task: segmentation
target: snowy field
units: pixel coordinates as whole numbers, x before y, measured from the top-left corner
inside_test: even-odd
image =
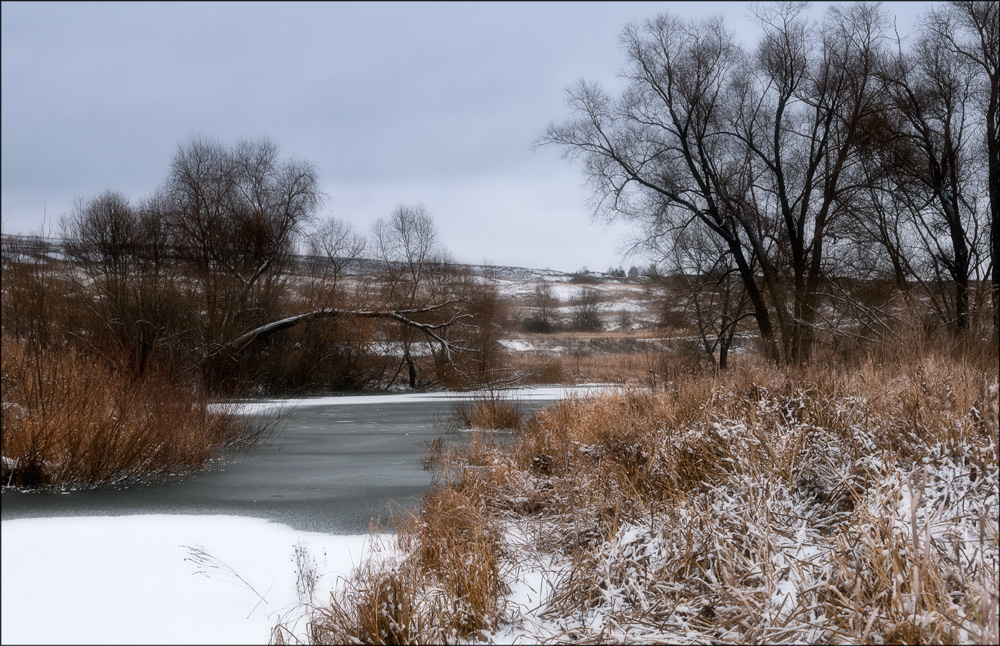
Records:
[[[277,621],[293,619],[297,600],[296,545],[306,546],[316,563],[318,600],[370,552],[372,539],[367,536],[337,536],[297,531],[264,520],[225,516],[147,516],[23,519],[2,522],[2,624],[0,638],[3,644],[152,644],[267,644]]]

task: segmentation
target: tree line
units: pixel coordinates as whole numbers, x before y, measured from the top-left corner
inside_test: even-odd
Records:
[[[317,217],[322,200],[315,169],[310,163],[280,157],[277,146],[268,140],[242,141],[231,146],[198,137],[177,147],[162,185],[149,197],[135,202],[116,190],[78,200],[72,212],[59,221],[65,262],[58,272],[33,260],[31,250],[13,238],[5,244],[3,330],[37,348],[70,344],[141,374],[151,366],[179,375],[197,375],[212,391],[261,393],[308,389],[383,387],[403,374],[411,388],[441,381],[453,384],[487,379],[499,360],[496,338],[500,313],[498,295],[453,264],[440,243],[432,217],[424,207],[401,205],[364,235],[340,219]],[[345,267],[366,252],[379,269],[360,280],[345,280]]]
[[[755,48],[742,47],[720,18],[685,20],[666,14],[627,27],[620,36],[625,56],[624,89],[615,94],[592,82],[581,81],[567,91],[571,117],[549,126],[536,145],[556,145],[581,166],[595,195],[599,215],[636,222],[643,230],[636,248],[650,253],[673,272],[686,277],[699,322],[713,327],[715,340],[729,338],[741,321],[753,320],[765,353],[777,362],[808,362],[820,332],[835,330],[833,310],[878,308],[880,325],[885,325],[886,303],[862,303],[843,288],[846,280],[869,279],[891,281],[907,301],[928,305],[939,325],[965,335],[978,314],[991,309],[993,339],[1000,323],[1000,143],[998,139],[1000,2],[958,1],[930,8],[909,40],[899,38],[882,6],[864,3],[831,7],[821,19],[811,19],[803,2],[755,8],[760,38]]]

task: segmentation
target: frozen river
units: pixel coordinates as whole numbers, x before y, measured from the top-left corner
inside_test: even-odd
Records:
[[[357,396],[291,401],[285,404],[285,421],[272,441],[261,447],[231,457],[185,479],[121,490],[80,491],[69,493],[2,493],[2,520],[64,516],[114,516],[144,514],[207,514],[257,517],[279,522],[300,530],[333,534],[366,534],[372,518],[387,517],[391,502],[412,507],[431,483],[431,475],[420,462],[431,439],[448,434],[444,422],[451,414],[456,395],[434,394]],[[522,409],[534,410],[579,389],[542,388],[519,391]],[[254,404],[263,410],[274,404]]]

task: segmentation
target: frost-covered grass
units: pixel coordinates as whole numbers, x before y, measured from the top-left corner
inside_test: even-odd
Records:
[[[472,434],[464,446],[438,451],[437,488],[425,497],[422,513],[397,529],[399,557],[361,568],[331,603],[311,609],[312,640],[330,642],[491,642],[866,643],[996,643],[998,636],[998,381],[995,358],[977,363],[926,356],[906,363],[782,370],[745,361],[742,368],[717,377],[688,375],[658,387],[564,401],[525,424],[511,445]]]

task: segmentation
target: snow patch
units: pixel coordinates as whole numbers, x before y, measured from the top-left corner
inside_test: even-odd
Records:
[[[281,619],[293,620],[297,601],[294,546],[301,543],[316,562],[317,576],[316,600],[326,601],[326,592],[365,558],[376,553],[369,536],[338,536],[299,531],[261,519],[224,516],[147,515],[116,517],[22,519],[2,521],[2,618],[0,640],[4,643],[91,643],[124,644],[161,643],[186,644],[269,643],[272,627]],[[191,558],[198,547],[211,557],[207,562]]]

